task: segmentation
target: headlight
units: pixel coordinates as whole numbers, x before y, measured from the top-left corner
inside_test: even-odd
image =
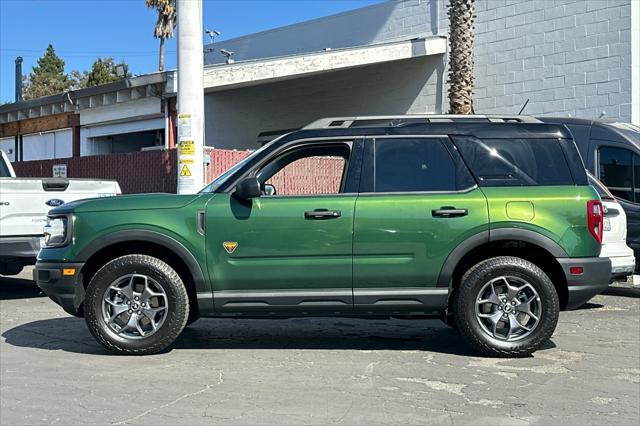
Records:
[[[44,242],[47,247],[57,247],[62,246],[68,243],[68,218],[64,216],[59,217],[47,217],[47,224],[44,228]]]

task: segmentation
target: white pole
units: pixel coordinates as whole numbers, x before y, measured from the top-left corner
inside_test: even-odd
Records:
[[[178,74],[177,118],[178,132],[177,193],[182,194],[192,194],[198,192],[204,185],[203,149],[204,141],[204,108],[203,75],[202,9],[202,0],[177,0],[177,26]]]

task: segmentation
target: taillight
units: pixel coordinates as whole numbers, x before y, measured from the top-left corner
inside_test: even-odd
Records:
[[[600,244],[602,243],[603,231],[603,206],[601,202],[597,200],[590,200],[587,205],[588,213],[587,211],[589,233],[590,232]]]

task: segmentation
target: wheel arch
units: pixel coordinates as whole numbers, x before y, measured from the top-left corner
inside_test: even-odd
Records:
[[[207,313],[213,309],[213,302],[211,290],[200,265],[192,253],[181,243],[175,239],[158,232],[149,230],[123,230],[111,233],[97,239],[79,253],[78,259],[86,263],[83,268],[83,284],[85,288],[96,271],[108,261],[127,254],[146,254],[160,259],[169,264],[181,277],[187,289],[190,304],[196,308],[191,312]]]
[[[491,257],[507,255],[519,257],[530,261],[543,269],[549,276],[557,290],[560,301],[561,307],[565,308],[568,298],[567,281],[562,268],[557,258],[568,257],[567,253],[558,243],[543,235],[533,231],[522,229],[497,229],[476,234],[459,244],[448,256],[441,270],[437,283],[437,287],[448,287],[450,299],[456,289],[463,274],[471,267],[481,261]]]

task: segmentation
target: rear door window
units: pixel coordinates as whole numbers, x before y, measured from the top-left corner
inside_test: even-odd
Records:
[[[574,185],[575,181],[561,145],[557,139],[485,139],[481,140],[473,137],[460,136],[453,139],[460,150],[463,157],[481,186],[534,186],[557,185]]]
[[[457,166],[448,150],[439,139],[427,138],[404,139],[400,138],[375,139],[374,184],[374,192],[419,192],[442,191],[454,191],[468,188],[473,185],[473,181],[466,170],[462,170]]]

